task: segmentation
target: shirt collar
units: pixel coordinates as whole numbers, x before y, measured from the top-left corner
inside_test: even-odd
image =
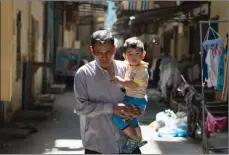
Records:
[[[95,60],[96,67],[102,72],[105,74],[108,74],[108,71],[100,66],[98,62]],[[115,60],[113,60],[113,64],[115,73],[116,76],[117,70],[117,66]]]

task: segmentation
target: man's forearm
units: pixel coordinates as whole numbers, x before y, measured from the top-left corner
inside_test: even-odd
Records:
[[[79,115],[83,115],[87,117],[97,117],[97,116],[105,114],[109,114],[113,113],[113,104],[109,103],[99,103],[88,101],[82,100],[84,99],[76,98],[75,103],[75,112]]]

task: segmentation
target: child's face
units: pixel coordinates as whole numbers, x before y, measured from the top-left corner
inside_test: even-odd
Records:
[[[124,57],[126,61],[128,61],[129,64],[134,66],[139,65],[144,58],[145,56],[145,51],[140,50],[142,49],[136,48],[137,49],[132,48],[128,48],[126,52],[126,54],[124,54]]]

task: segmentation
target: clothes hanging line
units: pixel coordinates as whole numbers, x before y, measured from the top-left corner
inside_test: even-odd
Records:
[[[200,24],[203,24],[214,23],[227,22],[229,21],[227,20],[210,20],[206,21],[199,21]]]
[[[200,43],[200,47],[201,63],[201,93],[202,99],[201,103],[202,109],[202,117],[203,123],[205,120],[205,113],[206,109],[205,105],[204,88],[203,81],[204,83],[203,78],[203,65],[202,61],[203,57],[203,42],[202,29],[202,25],[204,24],[208,24],[210,28],[211,25],[209,24],[216,23],[225,23],[229,21],[229,20],[207,20],[205,21],[199,21]],[[228,149],[228,147],[218,148],[220,147],[210,148],[208,145],[208,143],[206,138],[207,138],[205,134],[206,132],[205,123],[204,123],[202,125],[202,144],[203,152],[204,154],[209,153],[209,150],[226,149],[224,148]]]

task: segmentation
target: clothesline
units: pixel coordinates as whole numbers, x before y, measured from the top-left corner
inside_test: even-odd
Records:
[[[200,24],[205,24],[214,23],[227,22],[229,21],[227,20],[211,20],[207,21],[199,21]]]

